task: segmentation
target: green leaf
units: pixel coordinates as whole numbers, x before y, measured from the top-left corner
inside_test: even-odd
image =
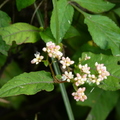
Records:
[[[82,56],[83,58],[85,55],[86,54],[92,58],[88,60],[82,62],[82,64],[86,64],[87,62],[88,66],[90,66],[93,71],[91,72],[95,72],[95,62],[97,62],[101,64],[103,63],[106,67],[108,72],[109,71],[110,72],[110,76],[106,77],[108,78],[104,80],[103,81],[98,87],[99,87],[105,90],[109,90],[114,91],[120,89],[120,67],[119,63],[120,59],[120,56],[111,56],[100,54],[87,53],[83,53]]]
[[[9,50],[10,46],[5,43],[5,41],[3,41],[1,35],[0,37],[0,51],[2,54],[7,56],[8,55],[7,51]]]
[[[0,10],[0,28],[3,27],[9,26],[11,22],[11,18],[4,12]]]
[[[43,40],[45,43],[50,42],[50,41],[55,42],[55,40],[50,29],[51,28],[47,28],[47,29],[40,32],[40,35]]]
[[[47,67],[49,64],[48,60],[43,60],[44,65]]]
[[[70,27],[66,33],[64,37],[64,39],[68,39],[76,36],[80,36],[80,34],[75,27],[71,26]]]
[[[109,49],[109,47],[112,51],[112,54],[115,55],[120,55],[120,29],[112,20],[105,16],[97,15],[85,15],[85,23],[88,25],[88,29],[95,43],[103,49]]]
[[[57,6],[54,7],[51,18],[51,22],[50,27],[53,35],[56,40],[56,43],[60,43],[62,40],[65,34],[69,28],[71,24],[74,11],[74,9],[68,4],[67,0],[61,0],[57,2]]]
[[[26,23],[16,23],[12,25],[7,27],[0,28],[0,34],[2,37],[2,38],[6,43],[7,44],[11,45],[14,40],[16,43],[16,44],[29,43],[33,43],[39,40],[40,38],[39,32],[40,32],[39,28],[38,28]]]
[[[72,0],[77,3],[82,7],[92,12],[97,13],[101,13],[107,11],[108,11],[114,7],[116,5],[107,1],[101,0]]]
[[[53,82],[53,80],[50,73],[48,72],[43,71],[39,71],[37,72],[33,72],[20,74],[20,75],[15,77],[6,83],[0,90],[0,97],[5,97],[18,95],[22,94],[31,95],[35,94],[40,91],[42,90],[51,91],[54,89]]]
[[[87,94],[88,98],[86,101],[82,102],[77,102],[78,105],[86,106],[90,106],[91,108],[91,110],[86,119],[87,120],[105,120],[108,115],[114,107],[116,104],[119,97],[119,95],[118,91],[105,91],[96,87],[94,89],[92,92],[90,92],[92,88],[90,87],[86,87],[86,93],[84,94]]]
[[[16,3],[18,11],[20,11],[20,10],[29,6],[35,2],[35,0],[23,0],[25,1],[21,0],[16,0]]]
[[[120,8],[118,8],[113,11],[120,17]]]

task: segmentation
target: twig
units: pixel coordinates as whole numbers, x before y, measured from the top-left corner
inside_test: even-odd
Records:
[[[34,2],[35,10],[33,14],[31,19],[30,24],[32,24],[33,20],[35,16],[35,15],[42,4],[43,2],[42,0],[37,7],[35,3]]]
[[[0,9],[6,4],[9,0],[5,0],[0,6]]]

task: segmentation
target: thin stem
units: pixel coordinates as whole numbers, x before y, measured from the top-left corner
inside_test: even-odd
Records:
[[[42,23],[44,23],[42,18],[43,18],[41,13],[37,8],[36,2],[35,4],[34,2],[34,6],[37,10],[36,14],[40,25],[42,27],[44,27],[44,24]]]
[[[74,117],[71,107],[68,97],[64,84],[65,83],[61,83],[59,84],[61,91],[61,92],[64,102],[67,112],[69,119],[70,120],[74,120]],[[58,13],[59,12],[55,11],[56,13],[56,43],[58,43],[59,36],[59,32],[58,29],[59,31],[58,17]],[[52,61],[53,65],[56,75],[57,75],[61,74],[60,70],[58,66],[58,63],[56,62],[55,61],[52,57]],[[56,10],[57,10],[57,0],[53,0],[53,5],[55,9]],[[41,22],[41,17],[39,13],[37,11],[38,22],[39,20],[40,26],[41,24],[42,20]],[[36,4],[34,4],[35,6],[36,8]],[[42,24],[43,26],[43,23]]]
[[[0,6],[0,9],[6,4],[9,0],[5,0]]]
[[[70,0],[69,4],[71,5],[77,10],[84,15],[88,14],[84,12],[78,7],[76,6],[78,5],[76,5],[72,2]]]
[[[66,109],[69,119],[70,120],[74,120],[74,116],[71,108],[70,101],[69,101],[67,93],[65,87],[64,83],[60,83],[59,85],[61,90],[61,92],[64,102]],[[61,74],[60,70],[58,66],[58,63],[57,62],[53,62],[53,66],[56,74],[57,75]],[[54,59],[51,60],[54,61]]]
[[[47,26],[48,18],[48,14],[47,7],[48,5],[47,0],[44,0],[44,16],[45,14],[44,19],[45,22],[44,23],[44,28],[47,28],[48,24]]]
[[[49,64],[49,67],[51,72],[54,79],[54,83],[56,80],[55,73],[54,72],[51,64],[48,60]]]
[[[32,24],[33,20],[34,19],[35,15],[36,14],[39,8],[43,2],[42,0],[37,7],[36,4],[34,3],[35,10],[34,12],[31,19],[31,22],[30,22]],[[41,22],[40,22],[41,23]],[[41,24],[40,25],[41,25]]]

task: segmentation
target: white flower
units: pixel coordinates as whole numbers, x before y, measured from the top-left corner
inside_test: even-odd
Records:
[[[40,57],[40,52],[37,52],[33,55],[36,57],[32,60],[31,61],[32,64],[36,63],[37,64],[42,61],[42,59],[45,57],[41,56]]]
[[[64,69],[69,66],[75,63],[73,62],[75,61],[70,60],[70,58],[68,57],[64,58],[66,57],[62,57],[62,60],[60,60],[61,65],[62,63],[62,68]]]
[[[98,83],[97,79],[98,79],[94,74],[90,75],[92,74],[89,74],[86,82],[90,84],[93,83],[99,84]]]
[[[65,71],[66,72],[62,75],[62,79],[63,81],[67,80],[65,81],[70,82],[71,78],[72,80],[74,76],[72,73],[73,72],[69,72]]]
[[[79,69],[83,70],[81,71],[88,74],[90,74],[90,67],[88,67],[88,64],[83,65],[79,64]]]
[[[87,79],[87,74],[82,75],[82,76],[78,73],[77,73],[75,79],[74,77],[75,82],[75,85],[78,86],[84,84]]]

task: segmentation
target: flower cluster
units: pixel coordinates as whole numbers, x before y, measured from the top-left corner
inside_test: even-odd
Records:
[[[88,64],[83,65],[79,64],[79,69],[83,70],[81,71],[88,74],[90,74],[90,67],[88,67]]]
[[[46,42],[46,47],[43,48],[43,51],[48,53],[48,56],[53,58],[57,58],[58,59],[60,64],[62,65],[62,70],[63,68],[65,72],[62,74],[61,79],[62,81],[71,82],[75,85],[76,91],[77,92],[73,92],[72,95],[76,101],[83,101],[87,99],[87,97],[84,92],[85,92],[86,88],[84,86],[83,88],[81,87],[80,86],[86,83],[90,84],[94,84],[99,85],[102,80],[107,79],[107,78],[110,74],[107,70],[105,66],[103,65],[105,64],[100,64],[96,62],[95,65],[95,69],[92,69],[97,72],[93,72],[96,74],[92,74],[92,70],[88,65],[88,64],[83,65],[82,66],[81,61],[78,66],[78,69],[79,73],[78,71],[74,77],[74,75],[71,70],[72,69],[68,69],[69,66],[75,63],[73,62],[75,61],[73,61],[68,57],[65,58],[63,55],[64,54],[60,51],[61,49],[62,48],[58,45],[54,45],[56,44],[52,42],[48,42],[47,44]],[[44,57],[39,55],[41,54],[38,52],[36,52],[35,57],[31,62],[33,64],[37,64],[42,61]],[[84,58],[85,59],[80,59],[80,61],[83,60],[87,60],[92,58],[86,54]]]
[[[81,85],[85,83],[87,79],[87,74],[81,75],[78,73],[77,73],[75,78],[74,79],[76,87],[77,86]]]
[[[107,79],[107,75],[108,76],[111,74],[105,69],[107,68],[103,65],[105,64],[98,64],[96,61],[95,65],[97,70],[99,74],[98,76],[100,80]]]
[[[78,101],[82,101],[82,102],[87,99],[87,97],[84,93],[84,92],[86,88],[84,86],[83,88],[79,88],[77,91],[72,93],[72,95],[73,95],[75,100]]]
[[[46,42],[46,47],[43,48],[43,51],[48,53],[49,57],[57,58],[60,59],[63,55],[63,54],[60,50],[60,46],[58,45],[54,45],[56,44],[52,42],[48,42],[47,44]]]

